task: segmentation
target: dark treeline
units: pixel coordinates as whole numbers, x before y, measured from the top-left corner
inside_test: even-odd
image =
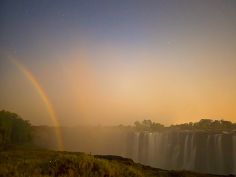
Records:
[[[138,131],[156,131],[179,130],[193,130],[216,131],[230,131],[235,130],[236,132],[236,123],[233,123],[229,121],[223,120],[222,120],[201,119],[200,121],[196,122],[192,122],[174,125],[168,126],[168,127],[163,125],[159,123],[154,122],[150,120],[143,120],[142,122],[136,121],[133,126],[125,126],[121,125],[117,127],[118,129],[118,127],[122,129],[131,130],[130,129]],[[0,147],[3,147],[7,145],[24,143],[33,141],[32,140],[32,136],[33,132],[31,124],[26,120],[24,120],[19,116],[17,114],[2,110],[1,112],[0,110]],[[38,125],[37,127],[33,129],[37,129]]]
[[[198,130],[217,131],[229,131],[236,130],[236,123],[233,123],[229,121],[223,120],[219,120],[203,119],[199,120],[201,121],[195,122],[184,123],[182,124],[172,125],[167,127],[159,123],[153,122],[150,120],[143,120],[142,122],[136,121],[134,124],[134,129],[138,131],[155,131],[174,130]]]
[[[16,144],[26,143],[31,141],[31,125],[29,122],[29,121],[24,120],[20,117],[17,114],[2,110],[1,112],[0,110],[0,147],[4,147],[9,145]]]

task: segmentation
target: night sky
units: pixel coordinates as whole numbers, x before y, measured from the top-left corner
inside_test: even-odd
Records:
[[[59,121],[64,125],[87,124],[131,124],[136,120],[151,119],[158,122],[166,124],[194,121],[204,118],[221,119],[236,121],[236,11],[236,0],[230,0],[105,0],[14,0],[2,0],[0,4],[0,108],[16,112],[35,124],[52,124],[45,106],[35,88],[19,69],[9,61],[9,55],[27,68],[38,81],[48,96],[58,116]]]

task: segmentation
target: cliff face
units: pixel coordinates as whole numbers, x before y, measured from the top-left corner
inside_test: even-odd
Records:
[[[217,174],[236,174],[236,132],[224,132],[190,131],[176,131],[154,132],[138,132],[116,128],[92,127],[94,128],[76,127],[74,128],[63,128],[62,132],[64,139],[65,150],[70,151],[79,151],[94,154],[104,154],[117,155],[130,158],[137,162],[154,167],[172,170],[189,170],[199,172]],[[35,136],[35,140],[36,144],[53,149],[57,149],[57,144],[53,135],[53,130],[49,128],[43,129],[41,128],[36,131]]]

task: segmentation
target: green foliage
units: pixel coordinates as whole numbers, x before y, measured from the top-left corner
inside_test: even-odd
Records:
[[[164,129],[165,128],[164,125],[163,125],[159,123],[152,122],[151,120],[144,120],[141,122],[137,121],[133,124],[135,124],[135,129],[139,131],[160,131]]]
[[[3,147],[7,145],[24,143],[29,142],[31,139],[31,126],[29,122],[20,118],[17,114],[2,110],[1,112],[0,110],[0,147]]]
[[[114,161],[110,161],[100,158],[95,158],[94,156],[81,153],[57,152],[42,150],[32,151],[10,151],[0,152],[1,159],[0,164],[0,176],[10,177],[15,176],[52,176],[68,176],[72,177],[76,176],[87,177],[142,177],[144,176],[142,172],[134,167],[130,166]]]
[[[180,129],[197,130],[208,130],[217,131],[232,130],[236,129],[236,124],[231,123],[233,122],[222,120],[216,120],[206,119],[202,119],[198,122],[194,123],[185,124],[185,126],[183,126],[184,124],[177,125],[175,126],[182,128]]]
[[[134,124],[134,128],[138,131],[154,131],[173,130],[199,130],[218,131],[227,131],[236,130],[236,123],[233,123],[229,121],[223,120],[216,120],[206,119],[202,119],[198,122],[194,122],[196,123],[191,122],[182,124],[172,125],[168,127],[166,127],[163,125],[159,123],[152,122],[151,120],[143,120],[142,122],[136,121]]]

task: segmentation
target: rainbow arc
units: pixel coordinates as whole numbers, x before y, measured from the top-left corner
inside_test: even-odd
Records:
[[[64,150],[63,140],[61,130],[61,126],[56,113],[52,104],[50,100],[42,86],[35,76],[34,77],[33,73],[17,60],[14,58],[10,58],[10,60],[24,75],[31,83],[34,87],[40,96],[45,105],[47,109],[52,122],[55,127],[55,131],[58,147],[58,148],[60,151]]]

